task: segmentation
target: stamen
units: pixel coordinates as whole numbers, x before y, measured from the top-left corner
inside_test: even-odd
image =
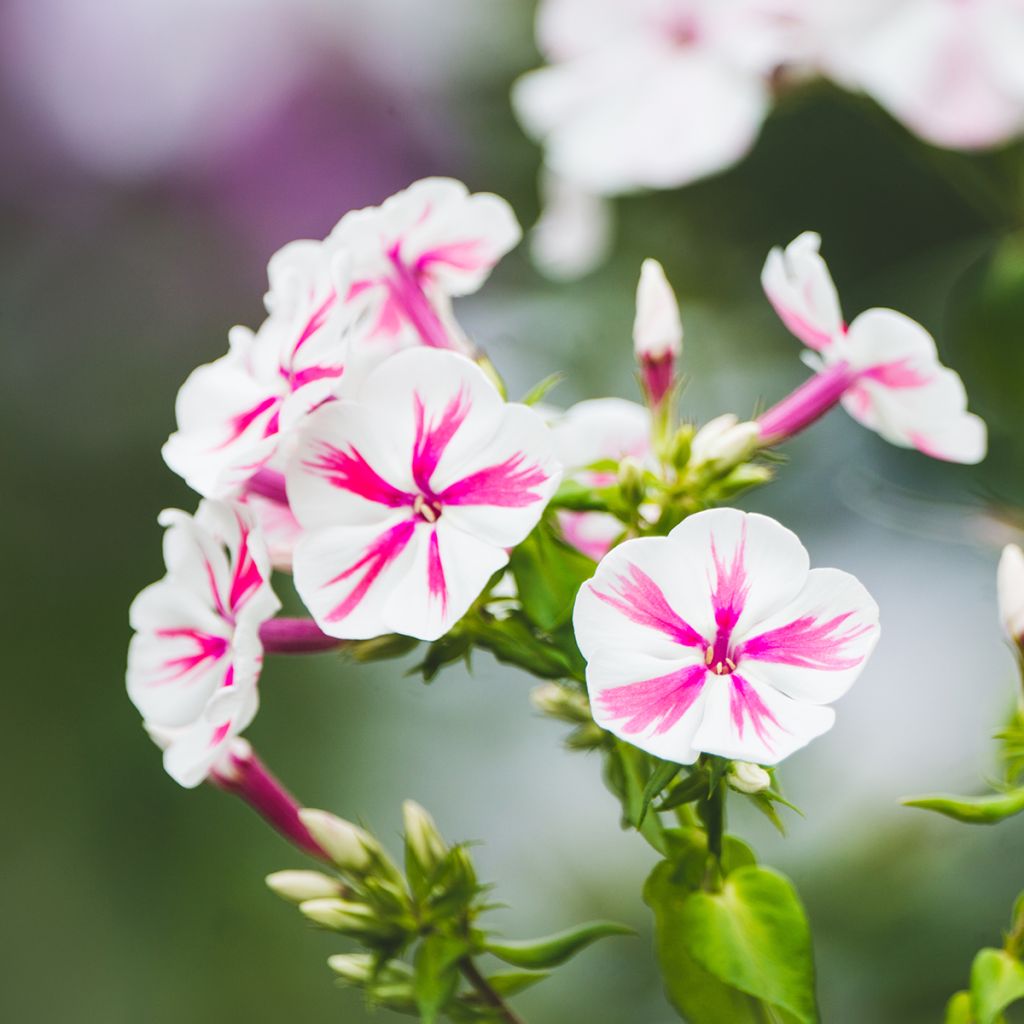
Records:
[[[712,647],[708,646],[706,649],[705,658],[705,665],[710,666],[712,662],[714,656]]]
[[[429,523],[436,522],[440,514],[440,510],[435,503],[429,503],[422,495],[416,494],[413,504],[413,511]]]
[[[725,663],[729,671],[731,672],[736,670],[736,663],[730,658],[726,656]]]
[[[714,670],[716,674],[720,675],[724,673],[725,669],[723,664],[720,660],[715,666]]]

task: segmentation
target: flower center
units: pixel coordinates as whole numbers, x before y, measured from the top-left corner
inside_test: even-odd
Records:
[[[707,646],[705,652],[705,665],[717,675],[731,674],[737,667],[736,663],[727,652],[727,645],[723,645],[716,642],[716,644]]]
[[[436,500],[430,500],[426,498],[421,494],[417,494],[413,503],[413,512],[425,521],[432,524],[437,521],[440,516],[442,511],[442,507],[440,502]]]

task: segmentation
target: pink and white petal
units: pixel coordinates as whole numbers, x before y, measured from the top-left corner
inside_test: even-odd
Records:
[[[838,569],[819,568],[810,570],[803,590],[785,608],[753,626],[745,637],[737,638],[735,658],[740,674],[750,681],[771,686],[790,697],[812,704],[829,704],[843,695],[861,673],[879,638],[879,609],[873,598],[855,577]]]
[[[166,528],[163,538],[163,554],[168,576],[177,584],[194,594],[223,621],[230,614],[224,599],[230,588],[231,568],[223,543],[197,522],[196,518],[180,510],[166,509],[159,514],[158,522]],[[209,501],[205,499],[200,504],[200,509]]]
[[[235,493],[244,481],[271,457],[276,446],[277,410],[280,400],[280,387],[256,380],[233,352],[212,363],[198,367],[186,380],[179,391],[176,403],[178,430],[169,437],[162,450],[166,464],[201,494],[208,497],[224,497]]]
[[[623,739],[659,757],[681,764],[692,763],[699,754],[693,743],[704,713],[707,672],[703,660],[688,652],[683,659],[666,660],[630,650],[609,649],[587,663],[587,683],[593,716],[598,724]]]
[[[607,513],[597,512],[579,512],[560,510],[557,515],[563,539],[570,545],[596,562],[600,561],[608,552],[625,531],[625,525],[615,517]]]
[[[259,527],[266,544],[271,566],[275,569],[287,572],[291,571],[294,548],[302,534],[302,528],[287,504],[256,494],[245,495],[244,505],[249,510]]]
[[[714,622],[706,592],[706,584],[698,565],[667,538],[640,538],[627,541],[614,548],[602,559],[593,578],[582,585],[576,600],[573,621],[577,644],[588,661],[612,651],[624,651],[668,661],[689,657],[687,651],[697,651],[702,659],[707,646],[714,638]]]
[[[831,728],[835,719],[835,712],[829,707],[809,704],[790,698],[770,687],[745,678],[741,673],[718,676],[709,673],[703,719],[692,741],[696,750],[734,759],[769,765],[777,763]]]
[[[767,257],[761,276],[762,287],[772,306],[789,331],[810,347],[819,351],[829,349],[843,331],[843,320],[837,291],[827,267],[819,252],[821,240],[817,233],[808,231],[801,234],[784,249],[774,248]]]
[[[383,617],[391,631],[431,642],[446,633],[462,617],[493,575],[509,562],[507,551],[470,536],[450,524],[443,515],[432,527],[425,523],[417,527],[418,541],[414,546],[411,564],[401,584],[395,587],[383,610]]]
[[[432,478],[433,489],[444,509],[443,516],[460,529],[491,545],[509,547],[521,542],[537,523],[561,479],[561,467],[554,456],[554,445],[550,429],[537,412],[523,405],[509,404],[503,410],[497,431],[462,461],[442,460]]]
[[[368,376],[359,392],[359,403],[375,413],[376,435],[382,445],[402,459],[407,471],[411,464],[413,479],[430,485],[435,479],[452,479],[450,467],[460,467],[484,448],[501,428],[504,403],[491,381],[473,361],[457,353],[426,348],[414,348],[391,356]]]
[[[395,450],[381,430],[381,423],[391,412],[390,404],[371,407],[348,401],[331,402],[311,413],[299,434],[285,469],[286,486],[290,506],[296,518],[306,531],[342,524],[353,526],[383,523],[394,515],[396,509],[411,507],[413,484],[408,463],[403,461],[404,452]]]
[[[734,636],[741,636],[755,624],[789,604],[805,585],[809,569],[809,555],[795,534],[770,517],[727,508],[704,511],[688,517],[668,535],[671,553],[666,555],[664,573],[675,572],[686,577],[685,585],[697,622],[706,623],[704,635],[713,639],[716,627],[733,630]]]
[[[617,398],[604,398],[581,401],[569,409],[552,425],[556,454],[567,470],[576,470],[606,459],[620,459],[628,455],[643,461],[649,457],[650,449],[651,417],[647,408],[637,403]]]
[[[872,308],[855,317],[839,347],[842,356],[855,370],[871,373],[880,381],[892,380],[892,386],[911,387],[925,383],[933,371],[940,366],[934,339],[922,325],[900,312],[885,308]]]
[[[327,527],[307,532],[295,549],[293,571],[296,588],[305,605],[324,633],[343,639],[367,639],[391,632],[392,628],[384,615],[384,610],[395,589],[402,586],[416,558],[415,546],[427,541],[408,513],[403,511],[373,525]]]

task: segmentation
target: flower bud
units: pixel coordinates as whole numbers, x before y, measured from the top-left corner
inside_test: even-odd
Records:
[[[431,816],[419,804],[407,799],[403,804],[403,817],[406,841],[409,849],[425,873],[431,871],[447,853],[448,849]]]
[[[327,962],[329,967],[343,979],[351,984],[360,985],[370,981],[373,976],[375,958],[368,954],[354,954],[339,954],[329,957]]]
[[[697,467],[715,463],[720,469],[727,469],[749,458],[756,449],[760,431],[758,425],[752,421],[740,422],[733,414],[725,414],[708,422],[695,435],[691,445],[690,464]]]
[[[1003,626],[1012,642],[1024,651],[1024,553],[1018,545],[1010,544],[1004,548],[999,562],[997,574],[997,586],[999,610]]]
[[[762,792],[771,786],[771,777],[765,769],[756,764],[743,761],[735,761],[731,766],[728,773],[728,781],[730,786],[739,792],[750,794],[756,794]]]
[[[300,912],[311,921],[327,929],[362,938],[381,937],[394,931],[391,927],[380,921],[372,908],[362,903],[357,903],[336,898],[320,898],[303,902],[299,906]]]
[[[644,469],[639,460],[632,456],[627,455],[620,460],[618,471],[618,485],[624,500],[632,508],[636,508],[642,503],[645,493]]]
[[[309,870],[285,870],[268,875],[265,881],[268,887],[276,894],[287,901],[298,904],[311,900],[323,898],[338,897],[345,891],[341,882],[320,872]]]
[[[301,821],[339,869],[357,874],[365,872],[371,865],[380,848],[375,839],[363,830],[351,823],[325,811],[312,809],[305,809],[298,811]]]
[[[574,724],[590,723],[592,719],[587,698],[583,693],[571,690],[564,686],[551,682],[534,687],[530,694],[531,701],[536,709],[552,717]]]
[[[677,300],[658,261],[646,258],[642,265],[636,300],[636,313],[633,330],[634,351],[641,370],[642,383],[650,405],[654,407],[659,405],[675,382],[675,365],[682,351],[683,330]]]

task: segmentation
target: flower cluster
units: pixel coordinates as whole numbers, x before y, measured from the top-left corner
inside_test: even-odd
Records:
[[[534,241],[538,263],[562,276],[585,272],[608,248],[608,216],[596,198],[651,188],[675,188],[726,168],[749,152],[781,87],[819,74],[854,92],[865,92],[927,142],[955,149],[978,149],[1004,143],[1024,130],[1024,7],[1016,0],[828,0],[606,0],[543,0],[537,16],[537,43],[550,65],[523,75],[513,90],[513,104],[524,129],[544,146],[546,209]]]

